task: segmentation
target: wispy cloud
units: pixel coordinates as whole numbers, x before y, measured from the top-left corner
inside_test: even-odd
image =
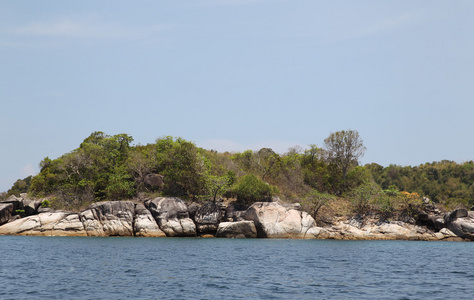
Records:
[[[27,39],[31,42],[31,38],[43,39],[72,39],[81,40],[104,41],[138,40],[156,37],[157,35],[170,28],[170,26],[162,25],[152,25],[139,27],[135,26],[127,26],[122,24],[111,22],[105,22],[96,17],[78,17],[74,18],[70,17],[65,17],[51,20],[33,22],[0,30],[3,36],[13,39]],[[3,44],[21,44],[23,41],[10,42],[3,41]]]
[[[406,27],[418,21],[422,18],[419,13],[409,12],[405,12],[398,15],[375,20],[369,20],[345,23],[344,26],[333,26],[331,30],[327,30],[323,33],[320,33],[321,41],[324,44],[334,43],[347,40],[351,40],[381,34]]]

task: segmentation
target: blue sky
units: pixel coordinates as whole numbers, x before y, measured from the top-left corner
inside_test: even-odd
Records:
[[[89,1],[16,1],[0,1],[0,191],[6,191],[15,180],[38,172],[38,163],[45,157],[55,158],[78,147],[82,140],[95,130],[111,134],[126,133],[134,136],[134,143],[151,143],[163,135],[180,136],[208,149],[238,151],[268,147],[282,153],[292,146],[323,145],[323,141],[331,132],[348,129],[358,130],[368,150],[361,163],[413,165],[446,159],[462,162],[474,159],[473,119],[474,103],[474,1],[323,1],[289,0]]]

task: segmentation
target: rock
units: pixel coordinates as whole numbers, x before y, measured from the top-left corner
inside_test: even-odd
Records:
[[[135,216],[134,223],[133,227],[135,236],[146,237],[166,237],[166,234],[161,230],[160,230],[158,225],[152,215],[150,211],[147,210],[143,204],[137,204],[135,207]]]
[[[160,228],[168,237],[181,236],[196,236],[196,227],[193,221],[189,217],[187,206],[182,200],[178,198],[159,197],[145,203],[146,204]]]
[[[248,206],[243,204],[237,203],[232,203],[227,206],[227,207],[225,211],[225,215],[224,220],[228,222],[232,222],[243,221],[245,220],[245,215],[246,211],[248,208]]]
[[[444,218],[436,218],[434,221],[434,227],[436,230],[440,230],[446,227],[445,221]]]
[[[314,220],[310,215],[305,212],[298,211],[294,209],[289,209],[278,203],[274,202],[257,202],[250,206],[245,215],[246,219],[254,222],[258,233],[258,237],[279,238],[306,238],[307,231],[311,228],[317,226]]]
[[[15,210],[22,209],[23,203],[21,198],[17,198],[15,195],[11,195],[7,200],[0,202],[0,203],[4,204],[8,204],[9,203],[13,204],[13,212],[15,212]]]
[[[197,203],[191,203],[193,204],[189,205],[188,209],[189,217],[194,220],[194,218],[196,214],[196,213],[200,207]]]
[[[315,238],[320,239],[327,239],[331,238],[331,234],[330,233],[326,228],[318,227],[315,226],[308,229],[304,238],[307,239],[311,239]]]
[[[330,238],[354,240],[432,240],[436,240],[438,239],[433,232],[423,227],[399,221],[385,221],[365,219],[363,220],[349,219],[351,220],[338,220],[329,228]]]
[[[162,189],[164,186],[164,176],[159,174],[147,174],[144,179],[145,184],[155,188]]]
[[[458,236],[462,238],[467,239],[474,240],[474,212],[465,210],[456,210],[449,215],[450,217],[445,219],[447,228]],[[456,217],[458,216],[464,216],[464,217]],[[467,215],[465,216],[464,211]]]
[[[468,215],[468,211],[465,209],[457,209],[450,213],[449,217],[452,219],[467,217]]]
[[[215,234],[217,230],[219,223],[221,222],[222,216],[220,205],[213,201],[209,201],[200,207],[197,211],[194,218],[195,223],[199,234]]]
[[[13,203],[0,203],[0,225],[2,225],[6,223],[11,219],[13,215],[13,211],[14,205]]]
[[[87,232],[86,232],[83,224],[80,219],[79,214],[73,213],[74,214],[69,214],[64,218],[54,225],[50,234],[50,235],[55,236],[87,236]]]
[[[41,200],[37,200],[26,198],[24,198],[22,202],[23,204],[23,209],[25,210],[25,214],[26,216],[33,215],[38,213],[38,208],[39,208],[41,204]]]
[[[39,208],[38,206],[37,212],[40,213],[51,212],[55,211],[53,209],[48,207],[44,207],[40,206]]]
[[[134,204],[130,201],[109,201],[105,202],[100,202],[92,204],[88,209],[79,214],[81,220],[88,235],[91,236],[133,236],[133,226]]]
[[[37,235],[50,236],[54,235],[67,236],[85,236],[86,233],[78,215],[67,212],[54,212],[50,213],[43,213],[15,220],[0,227],[0,234],[11,235]]]
[[[217,229],[216,237],[233,238],[257,238],[257,231],[254,222],[250,221],[239,221],[237,222],[221,222]]]

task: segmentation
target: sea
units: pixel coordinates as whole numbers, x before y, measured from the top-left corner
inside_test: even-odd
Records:
[[[0,299],[343,299],[474,299],[474,242],[372,241],[247,239],[192,238],[60,237],[0,236]]]

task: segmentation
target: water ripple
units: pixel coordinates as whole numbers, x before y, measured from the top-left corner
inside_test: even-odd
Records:
[[[422,299],[470,299],[474,270],[466,265],[466,260],[472,253],[473,243],[382,241],[261,240],[213,239],[184,238],[174,239],[102,238],[18,237],[0,236],[1,257],[0,281],[3,287],[0,291],[0,299],[204,299]]]

